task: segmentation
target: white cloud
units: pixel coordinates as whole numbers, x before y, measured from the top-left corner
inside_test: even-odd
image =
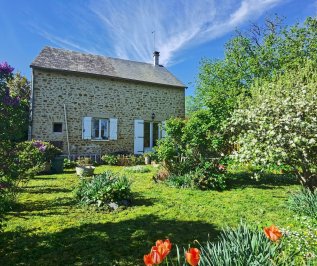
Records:
[[[171,65],[179,60],[181,52],[185,49],[214,39],[228,33],[249,20],[255,20],[274,6],[279,4],[284,0],[243,0],[239,2],[234,0],[225,0],[221,1],[213,0],[136,0],[132,1],[92,0],[87,7],[73,8],[69,21],[68,27],[73,27],[81,33],[77,36],[72,34],[71,40],[65,32],[63,37],[60,31],[51,32],[46,29],[39,31],[41,35],[59,46],[86,51],[96,51],[102,54],[128,59],[148,62],[152,60],[153,44],[153,32],[155,29],[155,48],[161,52],[160,62],[165,65]],[[76,14],[80,12],[80,17]]]

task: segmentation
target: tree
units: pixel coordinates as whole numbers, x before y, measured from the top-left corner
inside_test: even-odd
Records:
[[[277,76],[271,81],[261,80],[255,83],[250,89],[250,97],[242,100],[238,109],[235,110],[230,120],[229,127],[235,136],[234,141],[239,144],[240,148],[236,157],[242,162],[250,162],[265,167],[269,167],[273,165],[286,165],[291,167],[303,186],[313,191],[317,188],[317,72],[317,66],[316,61],[309,60],[302,66],[295,69],[288,70],[284,73]]]
[[[196,102],[201,102],[201,106],[207,107],[213,117],[218,118],[218,122],[221,123],[226,120],[237,106],[239,97],[250,97],[249,91],[254,82],[258,79],[272,81],[276,75],[284,72],[289,69],[299,68],[308,59],[317,60],[317,19],[308,17],[303,25],[297,24],[291,27],[283,26],[281,19],[277,17],[273,19],[266,19],[264,25],[261,26],[254,24],[245,32],[237,31],[236,36],[229,41],[225,47],[225,55],[223,60],[214,60],[204,59],[201,64],[200,71],[197,83],[196,97]]]
[[[30,89],[30,85],[26,78],[18,74],[13,74],[14,68],[5,62],[0,64],[0,163],[0,227],[3,220],[2,214],[9,208],[14,198],[18,184],[22,180],[26,177],[32,175],[39,165],[39,160],[34,159],[43,157],[42,153],[31,143],[17,143],[20,141],[26,139],[28,122]]]
[[[18,73],[14,75],[13,72],[14,68],[13,68],[5,62],[0,64],[0,141],[11,141],[15,142],[25,140],[27,136],[28,121],[29,115],[29,106],[30,88],[30,84],[25,77],[23,77]]]
[[[185,115],[186,117],[190,117],[195,111],[199,110],[199,106],[196,102],[194,97],[192,96],[186,96],[185,99]]]

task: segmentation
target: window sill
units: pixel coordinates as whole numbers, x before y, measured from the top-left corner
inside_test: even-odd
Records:
[[[91,139],[91,141],[100,142],[107,142],[111,140],[107,139]]]

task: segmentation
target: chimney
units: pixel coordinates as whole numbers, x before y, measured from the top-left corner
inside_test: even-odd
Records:
[[[154,64],[155,66],[159,65],[159,54],[161,54],[157,51],[155,51],[153,52]]]

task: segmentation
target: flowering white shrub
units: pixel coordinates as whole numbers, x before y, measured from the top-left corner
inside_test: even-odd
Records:
[[[259,81],[252,87],[250,92],[251,96],[248,100],[244,96],[244,102],[241,102],[239,109],[235,110],[228,126],[235,136],[234,141],[238,144],[239,148],[236,157],[243,162],[251,162],[258,165],[267,166],[284,164],[290,166],[299,179],[302,185],[312,190],[317,187],[317,78],[317,70],[316,65],[311,62],[307,62],[302,68],[288,71],[281,75],[275,78],[274,82]]]

